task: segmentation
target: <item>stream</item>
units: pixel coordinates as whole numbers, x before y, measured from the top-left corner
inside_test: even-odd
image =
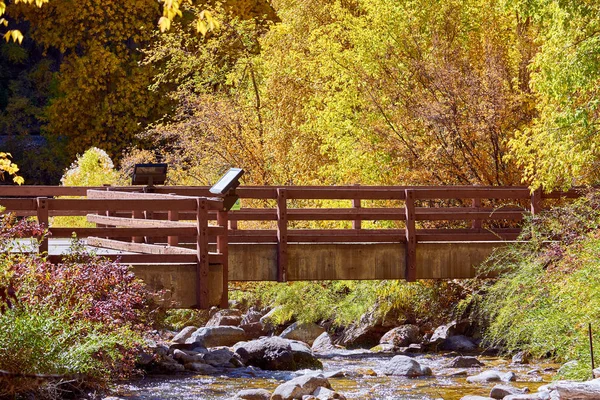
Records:
[[[467,375],[474,375],[486,370],[494,369],[504,372],[513,371],[517,376],[517,381],[509,383],[518,388],[527,387],[533,392],[540,386],[551,381],[559,365],[546,363],[533,363],[525,365],[510,365],[510,360],[497,357],[478,357],[485,365],[484,367],[463,369],[449,368],[445,366],[457,353],[416,355],[415,359],[420,363],[431,368],[434,372],[432,377],[410,378],[391,376],[377,376],[376,370],[394,355],[370,354],[331,355],[321,359],[324,366],[323,373],[341,371],[343,376],[329,378],[332,388],[350,399],[434,399],[457,400],[466,395],[488,396],[491,388],[499,382],[483,384],[473,384],[465,382]],[[121,398],[135,400],[152,400],[165,399],[182,400],[201,399],[212,400],[233,398],[239,390],[253,388],[262,388],[271,391],[285,381],[300,375],[315,372],[307,370],[293,372],[285,371],[264,371],[251,367],[225,370],[217,375],[148,376],[140,380],[117,386],[114,394]],[[455,374],[463,370],[461,375]]]

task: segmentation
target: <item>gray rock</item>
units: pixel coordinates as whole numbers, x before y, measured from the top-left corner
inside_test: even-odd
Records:
[[[188,326],[184,328],[172,339],[173,344],[174,343],[185,343],[187,339],[191,336],[193,332],[194,332],[199,328],[192,326]]]
[[[467,377],[466,382],[473,383],[497,382],[502,381],[507,382],[516,380],[516,375],[512,372],[502,373],[496,370],[488,370],[476,375]]]
[[[596,400],[600,399],[600,378],[583,382],[575,382],[563,381],[554,383],[547,386],[550,392],[551,398],[556,394],[558,399]]]
[[[191,352],[175,349],[173,353],[173,358],[183,364],[190,363],[196,363],[194,362],[204,363],[203,354],[199,353]]]
[[[453,359],[448,365],[449,368],[467,368],[480,367],[484,365],[483,363],[479,361],[476,357],[468,356],[458,356]]]
[[[240,341],[246,340],[246,333],[242,328],[230,326],[214,326],[212,327],[203,327],[198,329],[190,335],[190,337],[184,342],[187,344],[194,344],[196,343],[201,344],[205,347],[231,346]]]
[[[392,309],[382,316],[376,304],[373,309],[361,317],[358,324],[352,324],[346,328],[343,334],[336,343],[348,348],[355,348],[359,347],[366,348],[370,348],[377,345],[384,334],[393,328],[404,322],[404,318],[398,310]]]
[[[316,353],[325,353],[330,352],[336,350],[336,348],[333,343],[330,336],[327,332],[324,332],[314,340],[312,344],[312,351]]]
[[[384,334],[380,340],[379,344],[385,344],[383,343],[391,344],[398,347],[405,347],[415,343],[419,343],[422,339],[420,335],[419,327],[413,325],[407,324],[392,329]]]
[[[331,385],[327,379],[320,375],[305,375],[293,379],[278,386],[273,393],[270,400],[283,400],[300,399],[306,395],[311,395],[319,387],[324,387],[331,390]]]
[[[228,366],[234,364],[230,362],[234,357],[234,353],[226,348],[219,349],[213,350],[208,353],[203,355],[204,362],[213,366]]]
[[[527,394],[509,395],[503,398],[503,400],[542,400],[546,398],[542,394],[538,393],[534,393],[532,394]]]
[[[520,351],[512,357],[512,359],[511,363],[514,364],[528,364],[529,362],[529,355],[528,353],[524,351]]]
[[[306,343],[312,345],[316,338],[326,331],[320,326],[316,324],[312,323],[301,323],[295,322],[287,328],[281,333],[280,337],[292,340],[298,340]]]
[[[247,313],[243,315],[242,320],[240,324],[240,326],[246,325],[248,324],[260,322],[261,317],[262,318],[263,314],[252,307],[247,312]]]
[[[269,400],[271,396],[270,392],[264,389],[248,389],[239,391],[236,395],[236,399],[251,400]]]
[[[185,367],[183,365],[176,362],[166,361],[162,361],[158,363],[157,364],[157,369],[162,372],[167,373],[174,373],[181,372],[185,371]]]
[[[572,371],[578,368],[578,362],[577,360],[573,360],[568,362],[567,362],[560,367],[557,372],[557,375],[562,376],[567,375]]]
[[[370,349],[371,352],[378,353],[385,353],[383,354],[390,353],[395,353],[399,351],[400,349],[396,346],[392,344],[388,343],[384,343],[376,346]],[[405,347],[406,350],[409,347]]]
[[[473,395],[462,396],[461,400],[493,400],[492,398],[483,396]]]
[[[518,395],[525,394],[529,392],[528,388],[519,389],[509,385],[498,384],[493,387],[490,392],[490,397],[497,399],[503,399],[507,396],[512,395]]]
[[[211,375],[217,373],[219,370],[212,366],[204,363],[193,362],[195,363],[188,363],[183,366],[185,369],[196,372],[197,373],[203,375]]]
[[[407,356],[399,355],[394,357],[385,364],[382,370],[382,374],[388,375],[412,377],[424,376],[428,376],[432,374],[431,368],[422,365],[415,360]]]
[[[470,340],[470,339],[463,335],[455,335],[449,337],[440,344],[440,349],[444,350],[461,352],[466,351],[474,351],[477,349],[477,345]]]
[[[295,370],[307,368],[322,368],[322,364],[314,355],[307,345],[300,342],[288,340],[278,337],[269,337],[250,341],[238,343],[234,346],[234,350],[239,356],[244,365],[250,365],[258,367],[264,370]]]
[[[318,387],[312,394],[313,397],[319,400],[332,400],[336,399],[345,400],[345,396],[342,395],[334,391],[325,387]]]
[[[453,321],[449,324],[439,326],[433,333],[429,341],[429,345],[436,345],[440,344],[447,339],[452,336],[459,335],[463,335],[467,330],[470,325],[469,321],[466,320],[462,321]]]
[[[234,309],[224,309],[215,313],[206,324],[205,327],[218,326],[237,326],[241,323],[242,319],[242,314],[240,310]]]

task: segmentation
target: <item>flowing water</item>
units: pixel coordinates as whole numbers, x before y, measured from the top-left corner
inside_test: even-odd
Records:
[[[550,382],[557,366],[553,364],[534,364],[515,366],[505,359],[493,357],[477,357],[486,365],[481,368],[458,369],[444,367],[456,354],[434,354],[416,355],[415,359],[433,370],[433,377],[413,378],[378,376],[376,372],[391,356],[376,354],[332,356],[322,359],[325,373],[343,372],[343,376],[328,378],[332,386],[337,392],[344,394],[348,399],[434,399],[457,400],[468,394],[484,396],[489,395],[490,389],[497,383],[479,384],[466,383],[466,374],[455,376],[457,372],[466,371],[469,376],[486,370],[495,369],[505,372],[512,371],[517,375],[517,381],[509,384],[520,388],[527,387],[533,392],[540,386]],[[271,391],[285,381],[310,371],[285,372],[279,371],[264,371],[250,367],[226,370],[217,375],[207,376],[190,375],[173,377],[155,376],[117,387],[116,394],[120,397],[133,400],[154,400],[163,399],[184,400],[201,399],[212,400],[233,398],[239,390],[253,388],[263,388]]]

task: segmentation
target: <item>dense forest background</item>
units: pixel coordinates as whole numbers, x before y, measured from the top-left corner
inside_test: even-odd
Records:
[[[547,189],[597,183],[599,171],[600,3],[587,0],[562,1],[550,0],[272,0],[229,0],[223,3],[142,0],[106,1],[0,1],[0,33],[8,33],[0,45],[0,148],[11,153],[28,184],[55,184],[75,157],[94,145],[105,150],[125,171],[132,162],[162,160],[171,164],[170,181],[176,184],[209,184],[229,166],[245,167],[248,184],[480,184],[497,185],[526,184]],[[24,37],[12,34],[17,28]]]

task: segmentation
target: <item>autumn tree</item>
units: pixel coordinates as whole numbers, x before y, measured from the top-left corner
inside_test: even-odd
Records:
[[[536,105],[539,115],[530,126],[524,127],[511,141],[512,158],[523,167],[525,180],[534,187],[541,187],[547,190],[585,184],[598,184],[600,177],[600,60],[600,3],[592,1],[540,1],[517,1],[514,6],[518,12],[526,13],[540,28],[540,50],[531,65],[532,77],[532,87],[537,99]]]

